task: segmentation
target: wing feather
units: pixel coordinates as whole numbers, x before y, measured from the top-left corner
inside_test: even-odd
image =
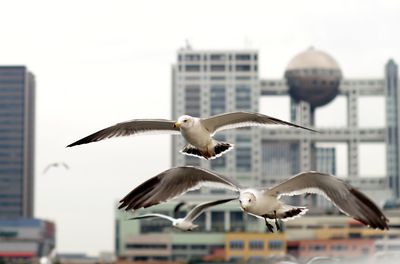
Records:
[[[126,210],[135,210],[148,207],[170,200],[183,194],[190,190],[199,188],[203,185],[213,184],[226,189],[236,191],[240,188],[238,183],[231,178],[208,171],[204,169],[188,166],[178,167],[167,170],[149,179],[134,189],[123,198],[120,202],[119,209],[123,208]]]
[[[318,132],[317,131],[298,125],[285,121],[272,117],[258,113],[244,112],[232,112],[213,116],[206,118],[201,119],[203,126],[211,133],[227,129],[243,127],[254,126],[263,126],[271,124],[286,125],[307,130],[314,132]]]
[[[179,128],[174,127],[174,121],[169,120],[157,119],[144,119],[142,120],[139,119],[120,123],[109,127],[96,132],[77,141],[68,145],[68,147],[95,142],[109,138],[133,135],[147,133],[156,133],[158,132],[163,133],[178,134],[180,133]]]
[[[150,214],[146,214],[137,216],[135,217],[129,218],[129,220],[143,219],[148,218],[152,218],[157,217],[169,220],[169,221],[173,222],[175,219],[169,216],[161,214],[151,213]]]
[[[388,220],[379,207],[370,199],[364,194],[336,177],[327,174],[310,171],[312,172],[304,172],[294,176],[287,180],[265,191],[265,194],[275,196],[279,198],[283,195],[297,195],[307,193],[316,193],[324,196],[329,200],[344,213],[365,224],[373,228],[388,229]]]

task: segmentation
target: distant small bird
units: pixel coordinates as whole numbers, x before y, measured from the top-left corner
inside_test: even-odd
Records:
[[[69,170],[69,166],[64,162],[56,162],[52,163],[49,163],[51,164],[47,165],[43,172],[43,174],[46,174],[49,169],[53,167],[61,167],[61,166],[65,168],[67,170]]]
[[[231,199],[226,199],[209,202],[202,203],[196,206],[190,211],[188,213],[184,218],[179,218],[177,219],[166,215],[160,214],[152,213],[130,218],[129,220],[142,219],[147,218],[158,217],[166,219],[172,222],[172,226],[183,231],[191,231],[199,226],[192,223],[197,218],[208,208],[217,205],[229,202],[230,201],[237,199],[238,198],[229,198]]]
[[[119,123],[113,126],[101,130],[77,141],[67,146],[68,147],[94,142],[113,137],[125,136],[137,134],[141,133],[158,132],[176,134],[180,134],[185,138],[188,143],[180,152],[186,155],[189,155],[207,159],[212,159],[218,157],[233,148],[232,144],[224,142],[220,142],[212,138],[215,133],[222,130],[240,127],[257,126],[263,126],[271,124],[285,125],[308,130],[313,132],[317,131],[285,121],[258,113],[242,112],[234,112],[230,113],[226,113],[205,118],[192,117],[188,115],[184,115],[178,118],[178,121],[155,119],[140,119]]]
[[[271,188],[246,188],[242,187],[233,178],[224,176],[204,169],[188,166],[171,168],[149,179],[137,187],[124,197],[120,202],[119,209],[124,208],[126,210],[144,208],[152,206],[176,197],[190,190],[197,189],[205,185],[210,185],[231,190],[239,193],[239,200],[241,208],[246,212],[259,218],[263,218],[269,231],[273,233],[273,226],[268,223],[267,219],[275,220],[276,230],[281,230],[277,219],[287,220],[306,213],[307,208],[288,205],[281,201],[280,198],[285,195],[299,195],[307,192],[319,194],[324,196],[343,212],[371,228],[388,229],[388,220],[376,204],[361,192],[337,178],[327,174],[312,171],[300,173],[290,178]]]

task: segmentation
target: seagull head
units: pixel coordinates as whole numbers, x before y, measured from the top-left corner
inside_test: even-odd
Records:
[[[174,128],[183,128],[183,129],[191,127],[194,123],[194,118],[188,115],[184,115],[179,117],[177,122],[174,124]]]
[[[255,195],[249,192],[244,192],[244,193],[240,195],[239,199],[240,205],[243,209],[246,209],[251,207],[256,204],[256,199]]]

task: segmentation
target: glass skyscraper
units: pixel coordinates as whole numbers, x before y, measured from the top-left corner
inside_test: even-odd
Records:
[[[27,68],[23,66],[0,66],[0,219],[9,219],[33,216],[34,180],[34,131],[35,117],[34,110],[35,88],[35,83],[33,74],[29,72]]]

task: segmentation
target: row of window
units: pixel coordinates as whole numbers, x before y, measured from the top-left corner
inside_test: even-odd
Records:
[[[225,67],[227,66],[222,64],[216,65],[211,65],[209,68],[207,65],[203,65],[203,67],[200,66],[202,65],[196,64],[188,64],[183,66],[179,64],[178,69],[179,71],[192,72],[208,71],[215,72],[223,72],[227,71],[244,72],[257,71],[259,66],[255,65],[252,67],[253,66],[247,64],[243,64],[235,65],[235,67],[231,66],[233,65],[228,65],[228,67]]]
[[[238,61],[242,61],[257,60],[258,55],[256,54],[250,54],[246,53],[236,54],[235,55],[231,54],[224,54],[220,53],[218,54],[184,54],[186,55],[179,54],[178,57],[178,61],[198,61],[202,60],[207,61],[208,59],[212,61],[217,61],[230,60],[234,59]]]
[[[194,116],[200,116],[201,112],[201,103],[200,85],[187,85],[185,88],[185,113]],[[212,85],[210,88],[210,111],[211,115],[214,115],[226,112],[227,108],[226,99],[226,87],[223,85]],[[252,100],[251,87],[247,85],[237,85],[235,88],[235,109],[238,111],[250,111],[252,107]]]
[[[250,240],[248,243],[248,248],[254,250],[263,250],[265,249],[264,240]],[[269,250],[279,250],[283,249],[284,245],[284,242],[280,240],[271,240],[269,241],[268,242],[268,246]],[[231,250],[240,250],[244,249],[245,241],[241,240],[234,240],[230,241],[229,246]]]

